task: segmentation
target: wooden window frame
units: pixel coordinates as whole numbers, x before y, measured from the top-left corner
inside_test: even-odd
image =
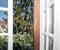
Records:
[[[40,0],[34,0],[34,50],[40,50]]]

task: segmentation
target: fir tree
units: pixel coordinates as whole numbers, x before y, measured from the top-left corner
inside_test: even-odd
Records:
[[[34,15],[33,17],[34,13],[33,11],[34,9],[34,0],[14,0],[14,2],[13,7],[14,5],[13,9],[14,17],[13,21],[13,25],[14,37],[14,43],[18,43],[21,47],[22,46],[22,49],[21,50],[25,49],[23,47],[24,46],[30,46],[28,47],[33,48],[33,32],[34,34],[33,29],[34,25],[33,27],[34,21],[33,22]]]

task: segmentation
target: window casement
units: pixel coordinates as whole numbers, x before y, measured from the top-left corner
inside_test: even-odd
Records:
[[[40,14],[41,12],[40,17],[40,36],[41,34],[40,39],[40,46],[41,44],[40,50],[60,50],[60,43],[59,45],[60,41],[60,38],[59,40],[60,36],[60,6],[58,6],[60,3],[60,1],[58,0],[41,0],[40,3],[41,8],[40,9]]]
[[[15,1],[19,1],[19,0],[1,0],[1,2],[0,2],[0,21],[2,21],[2,25],[1,22],[0,22],[0,43],[1,45],[0,45],[0,50],[14,50],[13,48],[15,47],[13,45],[14,45],[14,40],[13,39],[15,38],[13,36],[14,36],[13,34],[15,33],[13,32],[13,16],[14,16],[14,10],[13,9],[14,9],[14,6],[13,6],[15,4],[15,5],[20,3],[21,4],[20,2],[15,2]],[[33,48],[31,47],[30,50],[32,49],[34,49],[34,50],[39,50],[39,45],[38,44],[39,44],[39,33],[40,33],[40,30],[39,29],[40,29],[39,25],[40,24],[39,21],[40,19],[39,18],[40,17],[40,12],[39,11],[40,9],[39,9],[39,3],[40,3],[39,0],[37,1],[36,0],[31,0],[31,1],[29,0],[30,1],[30,5],[28,6],[28,5],[25,5],[25,6],[24,5],[19,7],[23,7],[24,6],[24,8],[23,9],[25,9],[26,8],[26,10],[27,10],[26,12],[23,12],[23,13],[21,12],[22,14],[20,14],[22,16],[22,15],[25,15],[26,18],[26,15],[29,16],[27,19],[29,19],[30,20],[30,22],[28,20],[29,24],[28,24],[28,27],[26,26],[26,28],[25,28],[26,30],[23,31],[25,31],[28,30],[28,27],[30,27],[29,24],[31,24],[31,26],[33,25],[30,22],[34,23],[34,28],[32,26],[31,29],[33,28],[34,31],[33,32],[34,32],[34,36],[33,37],[34,38],[34,44],[31,45],[31,46],[34,45]],[[34,22],[33,19],[29,19],[29,18],[33,18],[30,15],[34,16]],[[33,9],[34,9],[34,15],[33,15],[33,12],[30,12],[29,10],[33,11]],[[26,44],[27,42],[25,43],[26,45],[29,45],[27,48],[27,49],[29,48],[30,44]],[[25,6],[28,6],[29,8],[27,9],[27,7],[25,7]],[[25,1],[21,3],[24,4]],[[4,47],[4,44],[6,45],[6,47]],[[1,31],[2,28],[4,31]],[[28,37],[25,34],[26,38]],[[24,46],[22,47],[23,50]],[[22,9],[19,9],[19,10],[22,10]],[[38,14],[37,14],[37,11],[38,11]],[[24,18],[22,18],[22,21]],[[5,22],[5,20],[8,22]],[[32,37],[29,38],[32,39]],[[30,8],[29,6],[31,6]],[[34,8],[32,6],[34,6]],[[38,8],[37,10],[36,8]],[[25,10],[23,10],[23,11],[25,11]],[[28,13],[27,11],[29,11]],[[31,32],[29,32],[30,34]],[[26,24],[27,22],[25,23]],[[17,30],[20,31],[20,30]],[[22,32],[23,33],[22,31],[20,33]],[[26,32],[23,32],[26,33]],[[30,35],[27,35],[30,36]],[[33,41],[33,40],[30,40]],[[28,0],[27,1],[28,2]],[[32,3],[34,3],[32,4]],[[35,8],[35,7],[37,7]],[[29,13],[31,13],[29,14]],[[38,16],[38,18],[37,17]],[[38,29],[36,30],[36,29]],[[33,31],[31,30],[31,31]],[[1,40],[3,40],[1,41]],[[28,43],[30,43],[28,42]],[[33,43],[31,42],[31,43]],[[24,44],[22,43],[22,44]],[[34,1],[34,2],[33,1]],[[15,2],[15,3],[14,2]],[[29,4],[29,3],[28,3]],[[37,3],[38,3],[38,4]],[[33,4],[34,4],[34,5]],[[36,5],[35,4],[36,4]],[[18,5],[19,6],[19,5]],[[16,6],[17,7],[17,6]],[[25,13],[25,14],[24,13]],[[27,14],[28,14],[28,15]],[[6,18],[7,17],[7,18]],[[19,19],[20,20],[20,19]],[[33,22],[32,21],[33,21]],[[23,23],[24,23],[24,22]],[[37,24],[38,24],[38,25]],[[37,25],[37,26],[36,26]],[[25,27],[25,26],[24,26]],[[26,29],[27,28],[27,29]],[[28,31],[27,31],[28,32]],[[23,35],[24,36],[24,35]],[[38,39],[38,40],[37,39]],[[29,40],[28,40],[29,41]],[[15,45],[16,46],[16,45]],[[25,46],[26,47],[26,46]],[[17,50],[18,50],[18,49]]]
[[[55,24],[54,18],[55,20],[54,15],[54,1],[52,0],[44,0],[39,2],[41,2],[41,5],[39,5],[43,7],[39,10],[41,10],[41,17],[40,15],[41,19],[40,17],[41,23],[40,22],[41,26],[41,31],[40,29],[41,37],[41,44],[40,42],[41,46],[41,48],[40,46],[41,50],[54,50],[54,40],[55,42],[54,37],[55,37],[54,34],[54,22]]]
[[[0,26],[1,26],[0,32],[1,31],[1,33],[0,34],[0,42],[2,43],[2,45],[0,45],[0,47],[2,47],[2,45],[6,44],[7,45],[6,48],[2,50],[13,50],[13,22],[12,21],[13,21],[13,0],[1,0],[1,2],[0,2],[0,23],[1,25]],[[7,24],[5,23],[2,18],[4,18],[5,19],[6,18],[7,19]],[[8,30],[4,32],[2,31],[1,30]],[[6,26],[2,26],[6,24]],[[1,28],[4,27],[5,29]],[[3,43],[3,42],[6,42],[6,43]],[[3,41],[1,42],[2,39]],[[4,41],[3,39],[5,39]],[[3,22],[2,22],[3,21]],[[4,22],[4,23],[3,22]],[[0,49],[1,49],[1,48]]]

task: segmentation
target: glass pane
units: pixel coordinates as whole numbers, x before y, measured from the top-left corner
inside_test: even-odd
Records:
[[[8,15],[6,11],[0,11],[0,33],[7,33],[8,31]]]
[[[53,0],[52,0],[50,1],[55,1]]]
[[[45,33],[47,33],[47,17],[45,13]]]
[[[34,27],[33,29],[34,25],[33,27],[34,22],[33,17],[34,19],[34,11],[33,13],[34,7],[34,0],[14,0],[13,5],[14,3],[13,14],[14,12],[13,25],[14,39],[14,43],[13,50],[33,50],[33,45],[34,47],[33,43],[33,39],[34,33],[33,35],[34,31],[33,32]]]
[[[49,49],[47,50],[53,50],[53,38],[49,38]]]
[[[6,36],[0,36],[0,50],[8,50],[8,37]]]
[[[53,34],[54,32],[54,6],[53,4],[50,8],[51,12],[50,23],[49,28],[49,32]]]
[[[6,7],[7,9],[8,5],[8,0],[0,0],[0,7]]]
[[[46,50],[46,34],[44,37],[44,50]]]

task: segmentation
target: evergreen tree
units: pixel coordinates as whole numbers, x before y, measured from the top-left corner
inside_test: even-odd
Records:
[[[13,24],[14,38],[14,43],[18,43],[21,47],[22,46],[22,49],[20,50],[24,50],[24,47],[23,46],[30,46],[28,47],[33,48],[33,32],[34,34],[33,29],[34,26],[32,25],[34,24],[33,17],[34,11],[33,13],[34,7],[34,0],[14,0],[13,7],[14,5],[13,10],[14,16],[13,20]]]

